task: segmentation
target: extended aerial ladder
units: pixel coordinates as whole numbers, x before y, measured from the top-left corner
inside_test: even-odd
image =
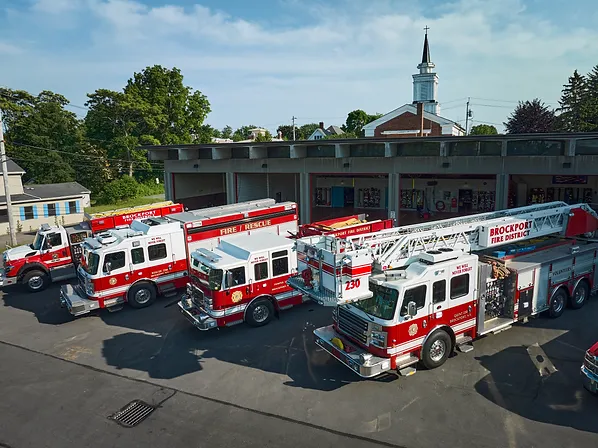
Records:
[[[583,235],[590,238],[598,228],[598,214],[587,204],[570,205],[559,201],[542,204],[538,204],[522,207],[394,228],[340,239],[333,236],[317,236],[302,238],[297,241],[298,274],[287,281],[289,285],[307,295],[319,304],[331,306],[371,297],[368,286],[368,280],[373,271],[384,271],[404,268],[418,259],[423,252],[432,251],[460,250],[464,252],[472,252],[499,246],[514,242],[552,235],[571,237]]]

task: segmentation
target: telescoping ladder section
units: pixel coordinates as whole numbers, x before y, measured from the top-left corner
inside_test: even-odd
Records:
[[[512,209],[395,228],[341,239],[328,236],[301,238],[297,243],[298,268],[299,274],[288,281],[290,285],[306,294],[320,304],[333,306],[342,303],[366,298],[370,295],[368,285],[372,269],[383,271],[390,269],[404,268],[417,259],[421,253],[445,248],[469,252],[548,235],[574,236],[596,230],[598,215],[586,204],[569,205],[563,202],[551,202]]]

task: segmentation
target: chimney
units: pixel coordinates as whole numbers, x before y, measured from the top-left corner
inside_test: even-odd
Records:
[[[279,130],[277,136],[278,134],[278,139],[282,139],[282,131]]]
[[[424,135],[424,106],[423,102],[418,102],[417,105],[417,116],[419,120],[420,126],[419,124],[420,132],[420,136],[423,137]]]
[[[324,130],[324,122],[319,122],[319,128],[323,130]]]

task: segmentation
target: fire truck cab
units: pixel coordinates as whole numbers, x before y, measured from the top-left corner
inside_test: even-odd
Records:
[[[252,326],[261,326],[267,324],[279,310],[288,308],[302,302],[302,295],[288,286],[286,282],[291,274],[296,273],[297,261],[292,250],[294,244],[293,240],[273,233],[261,232],[248,237],[244,236],[235,236],[221,240],[218,246],[212,250],[201,248],[193,251],[190,271],[191,281],[187,286],[187,293],[179,303],[180,312],[197,328],[203,330],[224,326],[231,326],[245,321]]]
[[[119,309],[125,301],[135,308],[142,308],[151,305],[159,293],[165,295],[185,285],[187,274],[187,256],[185,239],[178,222],[172,222],[167,219],[159,217],[133,221],[130,228],[109,230],[92,238],[85,238],[82,259],[77,271],[79,283],[75,286],[65,284],[61,289],[60,301],[75,317],[100,308]]]

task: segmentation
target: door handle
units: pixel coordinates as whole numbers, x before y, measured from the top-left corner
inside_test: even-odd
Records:
[[[440,305],[436,307],[436,310],[440,310],[441,309],[441,305]]]

